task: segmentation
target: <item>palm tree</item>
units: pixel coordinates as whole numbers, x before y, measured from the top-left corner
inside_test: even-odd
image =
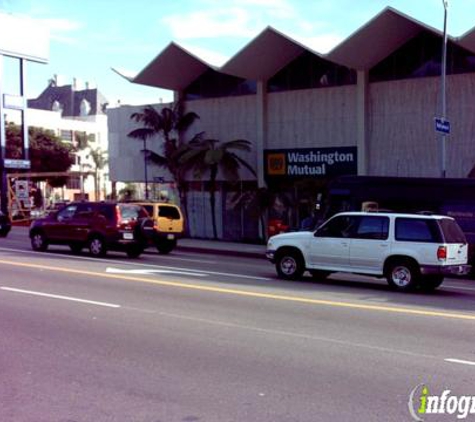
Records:
[[[182,101],[177,101],[172,108],[166,107],[159,110],[150,105],[143,108],[141,112],[134,113],[129,117],[136,122],[143,124],[143,127],[135,129],[128,134],[129,137],[143,141],[145,181],[147,186],[147,161],[151,161],[157,165],[168,169],[172,175],[176,183],[181,202],[187,216],[186,189],[184,176],[185,172],[183,168],[178,162],[176,153],[183,144],[183,137],[185,132],[199,117],[196,113],[192,112],[185,113]],[[160,134],[163,138],[162,154],[161,155],[147,149],[146,140],[160,136]],[[146,200],[148,194],[146,185]]]
[[[226,180],[233,181],[239,178],[239,171],[242,166],[246,167],[253,175],[256,175],[255,171],[249,164],[236,154],[233,150],[248,152],[252,149],[250,141],[239,139],[221,143],[217,140],[213,139],[205,139],[201,136],[197,136],[186,145],[184,145],[177,155],[179,157],[178,162],[182,165],[185,170],[193,169],[196,177],[201,178],[205,173],[209,173],[210,191],[210,201],[212,220],[213,234],[215,239],[217,239],[217,233],[215,207],[215,195],[217,188],[217,175],[221,171]]]
[[[100,171],[108,164],[108,160],[104,151],[99,147],[96,149],[90,149],[90,155],[92,159],[94,166],[93,165],[94,188],[95,196],[96,200],[100,200]]]

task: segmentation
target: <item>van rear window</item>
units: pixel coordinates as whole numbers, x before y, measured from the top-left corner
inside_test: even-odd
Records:
[[[180,219],[180,216],[179,212],[176,207],[160,205],[159,207],[159,211],[158,215],[159,217],[163,217],[171,219]]]

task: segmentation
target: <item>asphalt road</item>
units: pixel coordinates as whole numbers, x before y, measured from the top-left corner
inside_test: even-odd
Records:
[[[277,279],[273,267],[264,260],[178,252],[163,257],[152,251],[133,261],[122,254],[111,254],[105,259],[90,259],[86,254],[75,256],[56,246],[46,253],[32,253],[24,231],[0,240],[0,421],[23,422],[135,421],[139,422],[312,421],[413,421],[408,404],[412,390],[424,383],[433,396],[451,389],[450,395],[475,395],[475,357],[472,342],[475,332],[475,286],[472,280],[448,280],[436,293],[428,295],[391,292],[384,282],[363,277],[335,275],[326,281],[283,282]],[[455,412],[450,418],[424,414],[425,420],[457,420]],[[419,407],[420,388],[415,395],[412,408]]]

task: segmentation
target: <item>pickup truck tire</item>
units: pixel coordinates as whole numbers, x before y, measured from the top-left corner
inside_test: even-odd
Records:
[[[404,292],[409,291],[413,291],[419,284],[421,277],[419,268],[416,262],[410,259],[402,258],[395,259],[388,263],[386,271],[386,276],[388,283],[393,289]]]
[[[290,249],[285,249],[276,253],[276,259],[275,263],[277,272],[279,277],[284,279],[291,280],[295,280],[301,278],[305,270],[304,260],[300,252],[296,250]]]

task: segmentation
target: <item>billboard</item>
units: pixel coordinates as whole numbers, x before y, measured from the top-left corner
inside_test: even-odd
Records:
[[[25,59],[42,63],[47,63],[49,58],[49,31],[45,26],[41,25],[39,21],[26,17],[0,13],[0,55],[5,55]]]

